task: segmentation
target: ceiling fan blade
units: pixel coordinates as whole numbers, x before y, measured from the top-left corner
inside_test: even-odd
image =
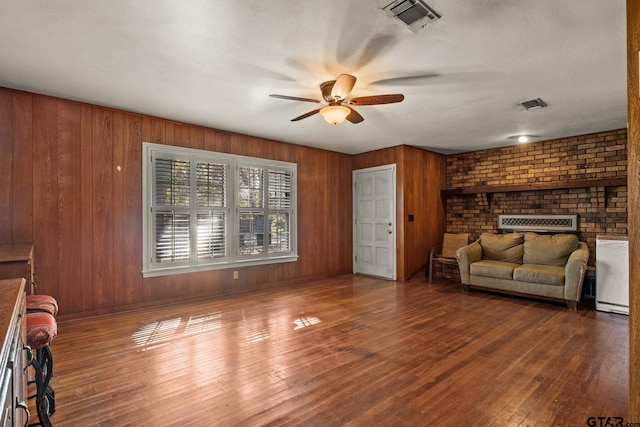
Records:
[[[352,98],[349,102],[349,104],[354,105],[373,105],[395,103],[400,102],[404,100],[404,95],[400,94],[388,94],[386,95],[377,95],[367,96]]]
[[[347,97],[353,88],[356,82],[356,77],[348,74],[341,74],[335,82],[331,91],[331,96],[335,99],[339,99],[343,100]]]
[[[294,121],[298,121],[319,113],[321,109],[317,109],[312,111],[311,111],[295,118],[291,119],[292,123]]]
[[[320,103],[320,101],[315,99],[298,97],[289,96],[273,94],[271,94],[268,96],[281,99],[298,101],[309,102]]]
[[[327,81],[320,84],[320,87],[322,95],[324,100],[329,103],[333,101],[333,98],[331,94],[333,88],[336,81],[334,80],[330,80],[332,81]]]
[[[347,115],[346,120],[350,121],[351,123],[356,124],[361,122],[365,119],[356,111],[352,108],[348,107],[346,108],[349,108],[351,112]]]

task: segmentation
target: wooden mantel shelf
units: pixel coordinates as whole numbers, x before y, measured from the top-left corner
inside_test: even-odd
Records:
[[[523,184],[469,187],[445,189],[441,190],[441,196],[448,196],[468,194],[496,193],[509,192],[536,191],[577,188],[598,187],[606,187],[623,186],[627,185],[627,176],[623,177],[603,178],[547,182],[543,182]]]

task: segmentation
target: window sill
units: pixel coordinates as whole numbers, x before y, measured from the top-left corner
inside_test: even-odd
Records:
[[[290,255],[292,256],[275,257],[264,259],[250,259],[231,262],[191,266],[186,266],[159,268],[151,270],[142,270],[143,278],[164,276],[196,272],[227,269],[240,268],[252,266],[284,263],[297,261],[298,257],[297,255]]]

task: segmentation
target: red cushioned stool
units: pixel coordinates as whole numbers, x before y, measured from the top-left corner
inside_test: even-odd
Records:
[[[52,316],[56,316],[58,312],[58,304],[56,300],[52,296],[46,295],[26,295],[26,306],[27,312],[32,312],[41,311],[46,312],[52,315]]]
[[[47,312],[41,311],[27,312],[26,319],[27,345],[33,350],[36,350],[37,357],[35,359],[32,354],[28,362],[34,369],[34,375],[36,387],[36,394],[30,398],[35,397],[39,423],[30,425],[40,425],[44,427],[52,427],[49,417],[55,410],[55,399],[53,389],[49,383],[53,374],[53,359],[50,347],[50,344],[57,334],[57,323],[53,315]]]
[[[40,312],[50,313],[52,316],[56,316],[58,312],[58,304],[55,298],[49,295],[36,294],[38,295],[26,295],[26,307],[27,313]],[[55,392],[50,383],[47,387],[47,394],[49,406],[49,414],[55,413]],[[43,359],[46,355],[48,349],[41,349],[37,351],[37,361],[43,369],[47,365]]]

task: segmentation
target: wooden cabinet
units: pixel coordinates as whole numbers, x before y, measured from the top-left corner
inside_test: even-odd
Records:
[[[27,294],[34,294],[36,285],[33,261],[33,254],[34,252],[32,243],[24,244],[6,244],[0,245],[0,279],[24,278],[26,281],[26,290]]]
[[[0,426],[25,426],[29,420],[29,414],[27,408],[27,349],[25,349],[26,331],[25,279],[10,279],[8,280],[0,280],[0,338],[2,345],[0,352],[0,402],[1,406],[0,421]]]

